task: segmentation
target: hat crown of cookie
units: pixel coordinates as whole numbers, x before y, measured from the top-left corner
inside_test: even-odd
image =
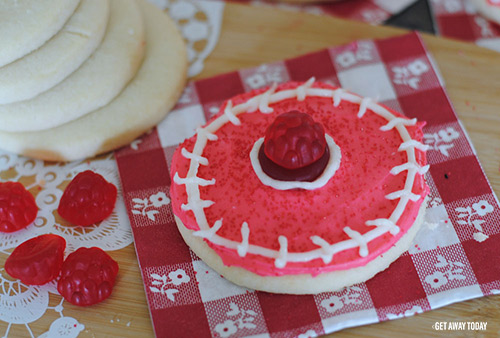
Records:
[[[314,121],[312,117],[308,114],[294,110],[277,116],[273,123],[267,128],[264,143],[264,150],[267,157],[276,164],[288,169],[296,169],[304,167],[313,163],[320,159],[325,152],[326,144],[325,134],[323,126],[319,123]]]

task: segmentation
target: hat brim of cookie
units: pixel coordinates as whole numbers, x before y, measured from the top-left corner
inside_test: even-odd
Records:
[[[342,288],[369,280],[378,273],[386,269],[409,248],[413,240],[424,222],[424,217],[427,204],[427,198],[420,208],[415,221],[406,234],[388,250],[365,265],[347,270],[339,270],[323,273],[313,277],[311,274],[304,274],[277,276],[262,276],[236,266],[226,266],[218,255],[208,245],[202,238],[193,236],[193,230],[187,229],[179,218],[175,216],[177,226],[184,240],[194,253],[199,257],[209,266],[228,280],[238,285],[252,289],[271,293],[290,294],[314,294],[341,290]]]

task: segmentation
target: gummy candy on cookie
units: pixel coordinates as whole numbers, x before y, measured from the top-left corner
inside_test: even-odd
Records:
[[[304,167],[320,159],[324,153],[326,146],[325,132],[323,126],[319,123],[314,121],[310,115],[294,110],[277,116],[275,121],[267,128],[264,143],[264,151],[267,157],[278,165],[288,169],[295,169]]]

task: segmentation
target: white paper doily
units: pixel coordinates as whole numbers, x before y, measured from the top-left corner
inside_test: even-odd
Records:
[[[107,158],[91,161],[80,161],[68,163],[46,163],[13,154],[0,151],[0,182],[7,181],[18,181],[23,183],[35,197],[39,211],[35,222],[24,229],[13,233],[0,233],[0,253],[3,262],[15,247],[26,240],[42,234],[52,233],[64,237],[67,243],[66,255],[81,247],[99,247],[106,251],[118,250],[131,244],[133,240],[129,221],[123,201],[116,163],[110,154]],[[96,226],[84,227],[73,226],[66,223],[57,216],[57,208],[65,187],[75,175],[86,170],[91,170],[100,174],[118,188],[118,196],[116,206],[111,216]],[[11,280],[3,269],[0,269],[0,320],[8,324],[3,337],[7,337],[12,325],[25,325],[28,336],[35,337],[29,325],[43,316],[49,308],[49,293],[58,295],[54,281],[43,286],[27,286],[17,280]],[[77,337],[84,326],[71,317],[63,317],[62,312],[62,299],[60,306],[53,308],[62,316],[53,322],[49,330],[41,337]]]
[[[175,22],[183,36],[187,45],[188,57],[189,63],[188,76],[192,77],[200,73],[203,69],[204,65],[204,61],[212,51],[217,43],[219,38],[224,6],[224,2],[220,1],[215,2],[211,1],[195,0],[148,0],[151,2],[169,14],[169,15]]]

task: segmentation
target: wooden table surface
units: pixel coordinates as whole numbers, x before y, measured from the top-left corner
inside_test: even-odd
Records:
[[[375,27],[361,23],[300,13],[284,12],[274,9],[265,9],[236,4],[226,4],[221,35],[217,46],[205,63],[205,70],[196,78],[202,78],[225,72],[292,57],[316,50],[365,38],[383,38],[403,34],[407,31],[388,27]],[[496,194],[500,195],[500,54],[468,44],[424,35],[424,40],[435,59],[444,78],[449,96],[477,151],[479,158]],[[64,302],[64,315],[73,317],[86,326],[78,337],[154,337],[143,286],[133,244],[124,249],[110,253],[120,264],[120,274],[114,293],[108,301],[89,308],[78,308]],[[335,335],[339,337],[394,337],[447,336],[451,335],[500,337],[500,296],[491,296],[455,304],[409,318],[343,330]],[[431,326],[438,321],[488,321],[487,331],[474,335],[473,331],[436,332]],[[29,325],[36,336],[48,330],[50,323],[60,316],[54,311],[50,310],[39,320]],[[26,337],[27,333],[25,326],[13,325],[8,337]],[[51,296],[49,306],[57,306],[59,298]],[[4,323],[0,322],[0,335],[4,332]]]

